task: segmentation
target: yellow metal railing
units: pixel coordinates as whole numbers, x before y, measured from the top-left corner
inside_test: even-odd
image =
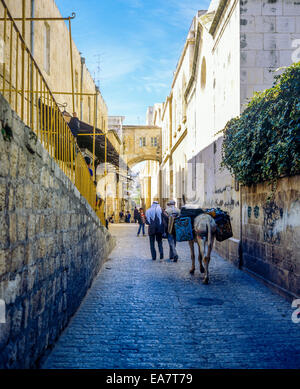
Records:
[[[3,20],[0,25],[1,32],[0,36],[3,40],[2,65],[0,69],[0,91],[25,124],[33,130],[42,144],[63,171],[76,186],[97,214],[103,225],[105,225],[104,208],[96,203],[96,188],[84,158],[72,133],[40,69],[25,42],[25,1],[23,0],[22,23],[22,34],[18,28],[4,0],[0,0],[0,11]]]

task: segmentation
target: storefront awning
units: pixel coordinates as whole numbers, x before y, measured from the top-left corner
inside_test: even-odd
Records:
[[[88,134],[85,136],[81,135],[77,137],[77,143],[81,149],[87,148],[93,154],[93,135],[94,127],[82,121],[80,121],[80,127],[79,134]],[[99,129],[96,129],[96,134],[102,134],[95,136],[95,156],[97,165],[105,162],[105,137],[103,131]],[[121,169],[127,170],[127,166],[117,151],[107,138],[107,162]]]

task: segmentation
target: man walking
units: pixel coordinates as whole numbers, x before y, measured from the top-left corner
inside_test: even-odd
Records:
[[[150,243],[150,248],[153,261],[156,259],[155,239],[157,242],[161,261],[163,258],[163,251],[162,236],[164,229],[162,219],[162,211],[157,201],[154,201],[152,205],[146,212],[146,222],[149,226],[148,231]]]
[[[134,222],[135,224],[138,220],[139,222],[139,212],[137,208],[138,207],[135,207],[134,212]]]
[[[165,214],[167,215],[168,219],[168,235],[167,233],[170,252],[170,259],[177,263],[178,257],[178,256],[176,248],[176,235],[175,231],[174,222],[175,218],[179,216],[180,214],[180,210],[174,206],[176,204],[174,200],[170,200],[167,204],[167,209],[166,207]]]

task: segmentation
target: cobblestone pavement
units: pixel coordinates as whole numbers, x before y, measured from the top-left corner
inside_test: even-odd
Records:
[[[248,275],[239,270],[216,254],[213,255],[210,267],[211,272],[210,285],[203,285],[198,265],[194,276],[189,275],[190,261],[188,243],[178,243],[179,263],[168,263],[166,255],[163,262],[151,260],[148,237],[136,237],[137,225],[110,225],[111,232],[118,237],[117,245],[70,324],[58,341],[54,349],[44,364],[42,368],[94,368],[98,369],[121,368],[185,368],[300,368],[300,324],[294,324],[291,319],[292,309],[291,304]],[[165,254],[169,254],[166,240],[164,242]]]

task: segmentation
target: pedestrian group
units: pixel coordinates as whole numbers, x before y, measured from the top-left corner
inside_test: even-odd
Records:
[[[164,210],[162,210],[158,202],[154,201],[152,205],[146,212],[146,223],[149,227],[148,232],[150,243],[150,249],[152,257],[152,260],[156,260],[156,253],[155,242],[157,242],[159,254],[161,261],[164,257],[162,239],[167,238],[169,245],[169,257],[171,261],[177,262],[178,258],[176,247],[176,236],[175,232],[174,223],[175,218],[179,216],[180,212],[178,208],[175,207],[175,200],[170,200],[167,204],[167,208]]]
[[[163,238],[167,239],[169,246],[169,259],[174,262],[177,262],[178,258],[178,254],[176,248],[176,243],[175,220],[180,214],[180,210],[177,208],[174,200],[168,200],[166,209],[162,209],[157,201],[153,201],[151,207],[144,214],[144,209],[135,207],[133,211],[133,218],[132,223],[138,223],[139,227],[138,226],[137,237],[138,237],[142,234],[145,238],[145,225],[148,225],[148,231],[152,260],[156,260],[157,256],[156,247],[156,242],[158,247],[159,256],[161,260],[164,258],[163,245]],[[121,210],[119,213],[119,222],[130,223],[131,216],[130,212]],[[114,223],[114,213],[109,219],[109,223]]]

